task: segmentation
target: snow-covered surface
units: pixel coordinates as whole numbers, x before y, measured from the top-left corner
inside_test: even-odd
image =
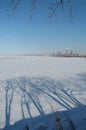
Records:
[[[3,78],[4,80],[10,78],[8,79],[21,76],[38,77],[44,76],[44,77],[48,76],[47,77],[59,79],[63,77],[72,76],[79,73],[83,73],[86,72],[86,61],[85,59],[75,58],[60,58],[48,57],[38,56],[40,57],[34,56],[16,56],[12,57],[14,56],[11,56],[7,57],[0,57],[0,77],[1,81]]]
[[[30,130],[51,130],[56,129],[55,126],[55,120],[57,116],[60,118],[62,126],[63,126],[64,130],[74,130],[73,126],[74,124],[75,129],[78,130],[86,130],[86,59],[84,58],[59,58],[55,57],[39,56],[1,56],[0,59],[0,129],[11,130],[25,130],[26,125],[27,123],[30,128]],[[72,119],[72,124],[71,122]]]

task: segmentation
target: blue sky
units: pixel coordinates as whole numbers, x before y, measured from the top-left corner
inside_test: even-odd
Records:
[[[12,12],[10,9],[9,13],[6,11],[7,5],[4,0],[3,2],[0,6],[0,54],[25,54],[42,53],[46,53],[55,52],[59,50],[65,51],[64,50],[67,48],[83,53],[86,53],[86,1],[84,0],[80,0],[78,4],[75,6],[73,14],[74,15],[73,20],[73,25],[70,21],[70,17],[67,16],[67,14],[59,12],[58,13],[57,18],[51,19],[48,18],[48,11],[46,7],[46,5],[42,5],[39,10],[35,11],[32,18],[31,19],[29,18],[28,7],[26,3],[25,2],[20,4],[19,8],[17,9],[15,14],[12,14]]]

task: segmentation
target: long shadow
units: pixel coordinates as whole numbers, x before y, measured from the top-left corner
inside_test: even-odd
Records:
[[[37,90],[36,92],[34,87],[34,89],[31,88],[33,87],[28,84],[29,83],[29,79],[28,79],[24,77],[23,76],[20,80],[19,78],[19,82],[17,79],[16,81],[19,87],[20,91],[22,91],[24,99],[24,103],[26,106],[30,117],[32,117],[30,110],[29,103],[30,105],[30,100],[32,102],[35,107],[38,111],[40,115],[44,114],[43,110],[38,97],[37,94],[38,94]]]
[[[22,116],[21,119],[23,122],[26,121],[26,110],[27,112],[27,116],[29,120],[32,120],[34,115],[33,114],[34,110],[35,110],[36,110],[37,114],[41,116],[44,116],[46,112],[44,108],[45,108],[44,102],[42,102],[41,98],[42,96],[46,104],[46,108],[48,103],[50,105],[49,107],[51,108],[51,104],[55,103],[55,104],[59,105],[65,109],[68,110],[72,109],[74,107],[80,107],[84,105],[77,99],[77,98],[74,94],[76,87],[74,90],[73,86],[79,85],[79,80],[85,82],[86,82],[82,77],[85,77],[80,75],[79,75],[76,77],[80,77],[79,79],[77,78],[77,81],[74,79],[66,81],[59,81],[52,79],[48,77],[40,77],[34,78],[36,77],[31,78],[25,77],[19,77],[14,79],[3,81],[3,85],[5,92],[5,103],[6,101],[5,110],[5,126],[3,130],[10,129],[11,126],[10,121],[11,119],[12,105],[14,105],[17,103],[12,100],[15,98],[15,95],[19,97],[19,103],[21,110],[20,112]],[[80,88],[82,87],[83,89],[83,86],[80,86]],[[79,92],[79,89],[76,91]],[[17,119],[16,122],[18,121]],[[49,99],[49,103],[48,101]],[[34,107],[34,109],[32,108]]]
[[[24,110],[24,105],[26,107],[30,118],[32,118],[32,116],[30,111],[30,107],[29,103],[30,105],[30,100],[28,96],[27,97],[27,92],[26,94],[24,90],[28,89],[26,87],[26,83],[27,81],[25,77],[23,77],[19,79],[19,80],[20,81],[16,80],[17,86],[19,86],[19,90],[22,91],[21,98],[21,105],[22,115],[23,119],[25,119]]]
[[[42,81],[49,93],[52,93],[54,95],[63,102],[63,106],[65,103],[65,107],[68,109],[73,108],[66,102],[72,102],[70,103],[75,105],[75,103],[71,100],[70,99],[70,95],[64,90],[62,86],[64,86],[60,83],[59,85],[57,81],[57,83],[56,85],[52,79],[51,81],[48,77],[48,79],[44,80],[46,79],[42,79]],[[57,87],[58,89],[59,90],[61,90],[61,94],[60,95],[60,91],[58,91],[57,92]],[[64,96],[64,94],[65,94],[65,95]],[[65,100],[66,100],[66,101],[65,102]],[[61,103],[61,105],[62,105],[62,104]]]
[[[7,128],[10,124],[11,111],[12,103],[14,92],[16,88],[14,85],[15,84],[14,81],[8,80],[6,81],[5,82],[4,88],[5,90],[5,100],[6,98],[5,102],[6,100],[5,109],[5,128]]]
[[[53,96],[52,97],[52,93],[51,95],[49,90],[47,91],[46,92],[47,88],[46,85],[43,87],[46,87],[45,91],[43,88],[42,90],[43,86],[40,88],[36,85],[35,85],[32,83],[31,82],[32,86],[33,86],[42,93],[45,94],[57,103],[59,103],[59,104],[67,109],[69,109],[68,106],[67,106],[63,103],[58,100],[58,99]],[[41,84],[40,85],[41,87]]]

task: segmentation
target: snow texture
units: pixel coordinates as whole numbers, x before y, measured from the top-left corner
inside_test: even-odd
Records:
[[[34,130],[86,130],[86,59],[84,58],[62,58],[42,56],[3,56],[5,57],[0,57],[0,130],[29,130],[27,129]]]

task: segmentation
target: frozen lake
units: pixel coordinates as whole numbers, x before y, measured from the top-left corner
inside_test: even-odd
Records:
[[[60,58],[48,57],[38,56],[40,57],[34,56],[12,56],[8,57],[0,57],[0,80],[4,80],[8,79],[22,76],[35,77],[47,77],[59,79],[60,78],[64,78],[68,76],[68,77],[71,76],[75,76],[77,74],[81,73],[85,73],[86,71],[86,59],[84,58]]]
[[[28,118],[28,119],[32,119],[33,117],[40,116],[54,112],[58,111],[69,110],[73,108],[76,108],[86,104],[86,59],[84,58],[61,58],[42,56],[11,56],[5,57],[7,56],[3,57],[0,57],[0,128],[4,128],[4,127],[8,130],[10,126],[21,120]],[[15,126],[11,129],[14,130]],[[15,130],[19,129],[19,124],[17,129]]]

